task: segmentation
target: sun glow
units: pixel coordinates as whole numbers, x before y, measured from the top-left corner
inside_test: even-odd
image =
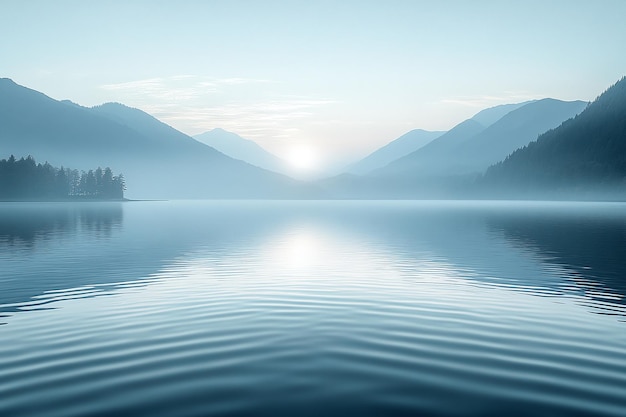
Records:
[[[290,165],[294,168],[300,170],[311,170],[316,166],[317,162],[317,155],[315,151],[311,147],[304,145],[300,145],[293,147],[287,155],[287,159]]]

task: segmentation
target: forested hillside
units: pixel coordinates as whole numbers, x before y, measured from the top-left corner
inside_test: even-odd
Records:
[[[482,182],[485,187],[495,187],[513,192],[551,191],[556,192],[578,192],[592,189],[619,192],[626,188],[626,78],[623,78],[601,95],[578,116],[565,122],[560,126],[543,134],[535,141],[513,153],[503,161],[489,168]]]

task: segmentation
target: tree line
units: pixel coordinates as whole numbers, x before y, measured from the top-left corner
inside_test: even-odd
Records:
[[[94,170],[82,171],[62,167],[56,168],[47,162],[43,164],[37,163],[32,156],[17,159],[12,155],[7,159],[0,160],[0,200],[85,199],[123,199],[126,187],[123,174],[114,175],[110,168],[98,168]]]

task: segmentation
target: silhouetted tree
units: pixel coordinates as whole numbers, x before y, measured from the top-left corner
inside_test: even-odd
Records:
[[[53,199],[82,198],[105,199],[122,199],[125,191],[125,183],[123,175],[114,176],[110,168],[92,170],[80,173],[76,170],[64,168],[56,168],[48,163],[38,164],[32,156],[17,160],[12,154],[8,159],[0,160],[0,200],[30,200]]]
[[[124,178],[123,174],[119,174],[118,176],[113,177],[112,198],[123,198],[124,191],[126,190],[125,178]]]
[[[86,175],[85,186],[85,191],[86,195],[91,196],[93,196],[97,195],[97,184],[96,177],[93,170],[89,170]]]

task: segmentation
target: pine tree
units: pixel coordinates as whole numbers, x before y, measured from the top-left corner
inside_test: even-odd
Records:
[[[109,199],[123,199],[125,187],[124,175],[120,174],[115,177],[110,168],[91,170],[80,173],[76,170],[62,167],[57,168],[48,163],[38,164],[32,156],[24,157],[17,160],[13,154],[7,159],[0,160],[0,200],[30,200],[80,198]]]

